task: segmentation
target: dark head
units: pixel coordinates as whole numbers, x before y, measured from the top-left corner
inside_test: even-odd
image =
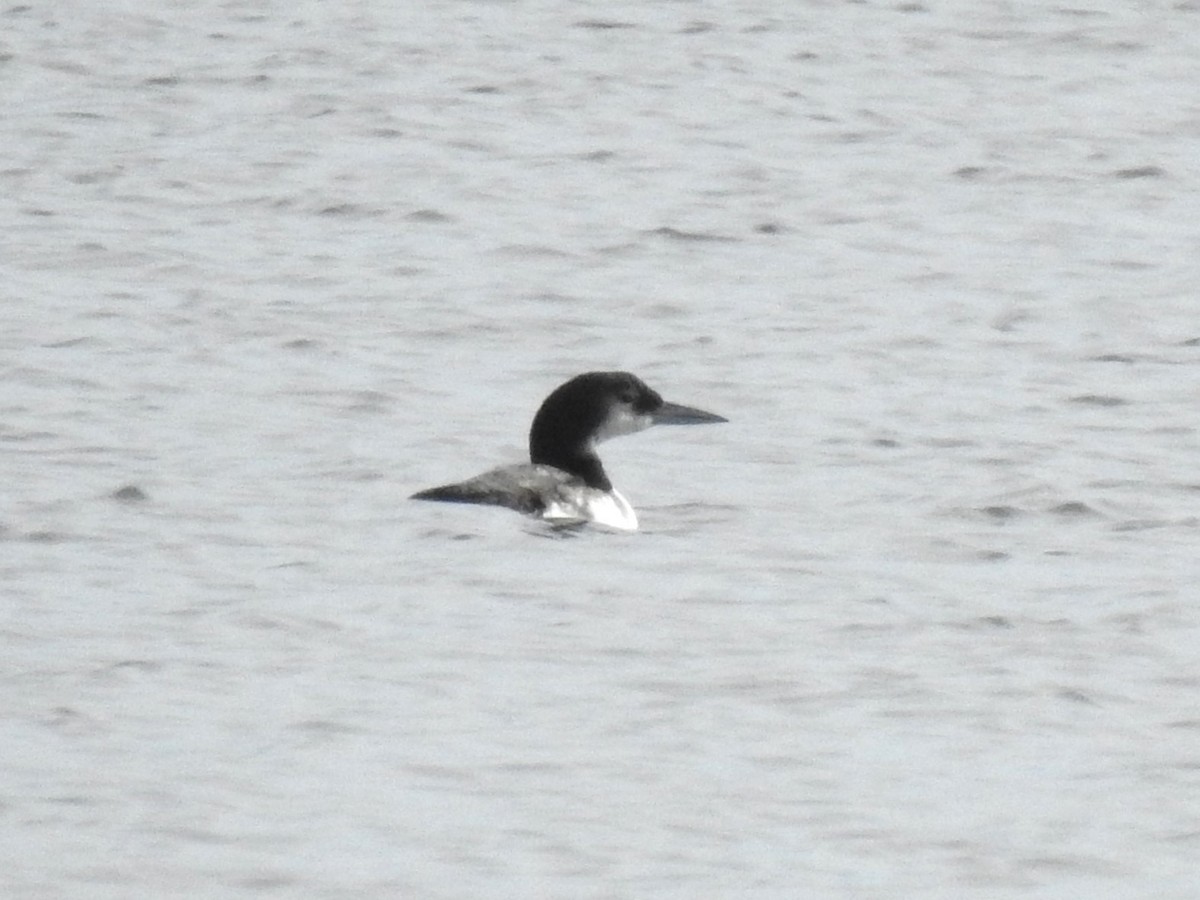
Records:
[[[579,476],[591,487],[608,491],[612,487],[595,452],[595,445],[606,439],[636,432],[657,424],[702,424],[728,421],[722,417],[693,408],[667,402],[637,377],[627,372],[592,372],[576,376],[553,391],[545,400],[535,416],[530,433],[530,454],[532,463],[550,465]]]

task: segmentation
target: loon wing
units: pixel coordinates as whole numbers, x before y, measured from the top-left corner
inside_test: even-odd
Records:
[[[412,499],[502,506],[528,514],[539,515],[562,498],[566,489],[577,489],[583,487],[582,480],[553,466],[525,464],[498,468],[465,481],[431,488],[413,494]]]

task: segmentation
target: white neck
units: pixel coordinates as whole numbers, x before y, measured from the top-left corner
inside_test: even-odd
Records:
[[[565,504],[556,502],[551,504],[543,511],[542,518],[554,522],[589,522],[617,530],[632,531],[639,529],[637,515],[628,500],[615,489],[608,492],[585,488],[578,503]]]

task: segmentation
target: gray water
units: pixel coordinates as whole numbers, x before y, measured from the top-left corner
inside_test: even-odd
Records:
[[[1200,6],[1184,3],[987,4],[767,2],[145,2],[10,5],[0,12],[4,139],[0,144],[0,480],[0,892],[4,897],[631,898],[1193,898],[1200,895],[1200,684],[1198,398],[1200,355]],[[604,446],[607,470],[640,512],[641,532],[558,535],[507,511],[407,502],[411,492],[522,458],[528,420],[546,392],[577,371],[632,369],[667,397],[729,416],[730,425],[653,431]]]

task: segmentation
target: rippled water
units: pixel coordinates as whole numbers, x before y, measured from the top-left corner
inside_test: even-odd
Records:
[[[0,12],[4,102],[0,423],[0,712],[0,886],[5,897],[1195,897],[1200,830],[1198,365],[1200,8],[1195,3],[977,6],[906,3],[134,3],[13,5]],[[503,510],[407,503],[410,492],[520,458],[532,410],[565,377],[594,368],[630,368],[669,398],[729,416],[724,427],[660,430],[605,445],[606,468],[640,512],[639,534],[554,533]]]

